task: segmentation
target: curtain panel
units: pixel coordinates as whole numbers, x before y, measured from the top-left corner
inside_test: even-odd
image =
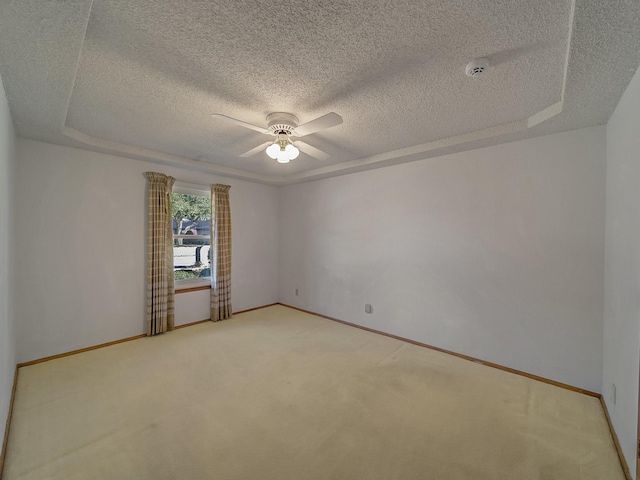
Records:
[[[229,197],[230,185],[214,184],[211,188],[211,202],[212,222],[210,246],[212,252],[211,259],[211,321],[217,321],[232,317],[231,292],[231,219]]]
[[[160,173],[152,172],[145,172],[148,182],[148,214],[147,237],[147,279],[146,302],[146,333],[150,336],[174,329],[174,289],[173,240],[171,202],[172,189],[175,179]]]

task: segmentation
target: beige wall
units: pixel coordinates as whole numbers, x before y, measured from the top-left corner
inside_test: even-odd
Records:
[[[626,458],[635,479],[640,347],[640,133],[640,70],[633,79],[607,126],[607,167],[605,295],[603,394]],[[612,384],[616,385],[616,398],[614,402]]]
[[[143,333],[145,313],[145,278],[146,180],[142,172],[151,170],[169,174],[179,179],[199,183],[226,183],[231,185],[230,195],[233,224],[233,269],[232,286],[234,311],[248,309],[277,301],[278,215],[278,188],[103,154],[21,139],[18,143],[18,162],[15,206],[19,241],[14,250],[19,263],[15,278],[15,304],[18,329],[18,361],[22,362]],[[193,315],[208,307],[208,291],[189,296],[190,302],[179,300],[176,323],[188,323]]]
[[[605,171],[605,127],[593,127],[283,188],[281,197],[280,298],[284,303],[595,391],[601,390]],[[366,303],[373,305],[373,315],[363,312]]]
[[[12,230],[16,218],[13,213],[13,186],[15,179],[15,136],[3,86],[0,77],[0,432],[4,432],[4,427],[8,413],[16,362],[15,335],[12,294],[12,282],[13,264],[11,248],[13,239]]]
[[[231,183],[234,230],[234,307],[236,311],[279,301],[603,393],[629,463],[634,466],[640,338],[640,309],[637,302],[640,256],[640,215],[638,146],[640,78],[637,74],[607,127],[595,127],[288,187],[282,189],[22,139],[18,141],[19,166],[15,167],[14,135],[4,94],[0,95],[0,258],[2,265],[0,280],[0,419],[5,418],[15,363],[143,333],[144,319],[144,171],[155,170],[198,183]],[[208,292],[196,292],[177,296],[177,325],[205,318],[208,311]],[[605,156],[607,160],[606,199],[606,288],[604,255],[605,209]],[[617,386],[617,402],[612,403],[610,384]],[[15,226],[16,245],[11,246],[10,224]],[[364,303],[373,304],[373,315],[364,314]],[[16,358],[14,316],[19,323]],[[12,278],[11,257],[18,265]]]

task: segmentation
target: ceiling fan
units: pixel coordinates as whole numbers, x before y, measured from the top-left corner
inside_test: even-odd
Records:
[[[240,157],[250,157],[266,149],[267,155],[281,163],[287,163],[297,157],[300,150],[305,153],[319,160],[325,160],[329,158],[328,154],[302,141],[291,142],[291,137],[301,137],[342,124],[342,116],[332,112],[298,126],[298,118],[290,113],[276,112],[266,116],[267,128],[258,126],[220,114],[212,114],[213,118],[247,128],[265,134],[275,136],[275,140],[264,143],[240,155]]]

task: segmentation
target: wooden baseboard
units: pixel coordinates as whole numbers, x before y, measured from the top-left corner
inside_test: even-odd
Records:
[[[274,303],[240,311],[233,313],[236,315],[270,307],[276,305],[280,305],[323,318],[367,331],[399,340],[405,342],[458,357],[466,360],[519,375],[545,383],[594,397],[601,398],[599,393],[594,392],[553,380],[483,360],[413,340],[348,322],[338,319],[282,303]],[[135,336],[63,353],[17,364],[17,368],[36,364],[59,358],[77,354],[145,337],[145,334]],[[184,328],[204,323],[210,321],[210,319],[206,319],[174,327],[177,329]]]
[[[10,401],[5,428],[3,439],[2,449],[0,453],[0,480],[2,479],[3,475],[5,459],[9,436],[9,433],[14,403],[17,385],[18,375],[18,367],[16,364],[12,389]]]
[[[67,352],[25,362],[17,364],[17,368],[28,366],[40,363],[93,350],[105,347],[146,337],[148,335],[142,334],[92,346]],[[210,319],[206,319],[174,327],[174,329],[184,328],[204,323],[210,321]],[[276,305],[279,303],[270,304],[241,311],[235,312],[232,314],[235,315],[240,314]]]
[[[180,325],[174,327],[174,330],[176,330],[193,326],[201,324],[208,322],[212,321],[211,320],[210,318],[202,320],[201,320]]]
[[[395,339],[418,346],[441,352],[476,363],[512,373],[545,383],[583,394],[594,397],[599,398],[601,394],[567,384],[536,375],[525,372],[462,354],[413,340],[345,321],[306,310],[286,304],[280,303],[281,305],[306,313],[317,316],[346,325]]]
[[[147,335],[142,334],[135,336],[126,338],[100,344],[76,350],[41,358],[21,363],[16,366],[19,368],[36,364],[81,353],[109,346],[134,340],[143,338]]]
[[[279,303],[283,306],[353,327],[392,338],[412,344],[444,353],[487,366],[519,375],[538,381],[586,395],[599,399],[603,409],[624,474],[627,480],[632,480],[629,468],[624,457],[617,435],[611,421],[609,413],[605,401],[601,394],[528,373],[490,362],[485,361],[472,357],[429,345],[409,339],[355,324],[285,304]]]
[[[233,312],[233,315],[237,315],[269,307],[276,305],[279,303],[273,303],[271,304],[265,305],[244,310],[236,312]],[[173,329],[179,329],[197,325],[211,321],[209,317],[208,319],[201,320],[177,326]]]
[[[2,475],[8,440],[9,431],[15,396],[17,384],[19,368],[73,355],[130,341],[140,339],[147,336],[144,334],[129,337],[92,346],[42,358],[20,363],[16,365],[13,385],[9,409],[5,430],[1,453],[0,454],[0,480],[2,480]],[[242,311],[234,312],[233,315],[240,314],[273,306],[279,303],[274,303],[248,309]],[[206,319],[174,327],[177,329],[184,328],[204,323],[210,321],[210,319]]]
[[[632,480],[631,474],[616,433],[612,423],[604,397],[601,394],[599,398],[607,421],[612,438],[625,476],[627,480]]]
[[[415,345],[451,355],[470,361],[526,377],[538,381],[586,395],[598,398],[601,403],[624,474],[627,480],[632,480],[630,472],[622,451],[617,435],[612,424],[606,403],[600,394],[542,377],[462,354],[426,344],[409,339],[348,322],[282,303],[274,303],[233,313],[235,315],[270,307],[276,305],[280,305],[326,319],[373,333],[385,336]],[[9,409],[0,459],[0,480],[2,480],[2,476],[8,440],[10,426],[18,378],[19,368],[88,351],[142,338],[147,335],[138,335],[81,349],[22,363],[16,365]],[[183,328],[209,322],[210,318],[175,327],[175,329]]]
[[[277,302],[274,303],[265,305],[248,309],[236,312],[233,312],[233,315],[236,315],[245,313],[249,312],[266,308],[277,305],[281,305]]]
[[[632,480],[631,474],[610,417],[605,401],[601,394],[528,373],[497,364],[447,350],[373,329],[348,322],[285,304],[279,303],[283,306],[353,327],[392,338],[412,344],[444,353],[477,363],[512,373],[555,386],[597,398],[600,400],[609,428],[626,480]]]

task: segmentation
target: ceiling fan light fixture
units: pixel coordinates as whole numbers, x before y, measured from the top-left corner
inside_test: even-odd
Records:
[[[286,133],[282,132],[278,136],[277,140],[266,148],[266,152],[269,157],[276,160],[280,163],[286,163],[298,157],[299,153],[299,149],[290,142]]]
[[[298,157],[299,153],[299,149],[292,144],[290,142],[285,148],[285,152],[287,153],[290,160],[293,160]]]
[[[277,155],[277,162],[280,163],[289,163],[290,159],[288,152],[284,151],[285,150],[280,150]]]
[[[267,147],[266,152],[269,157],[273,159],[277,158],[280,151],[280,149],[279,145],[275,142]]]

